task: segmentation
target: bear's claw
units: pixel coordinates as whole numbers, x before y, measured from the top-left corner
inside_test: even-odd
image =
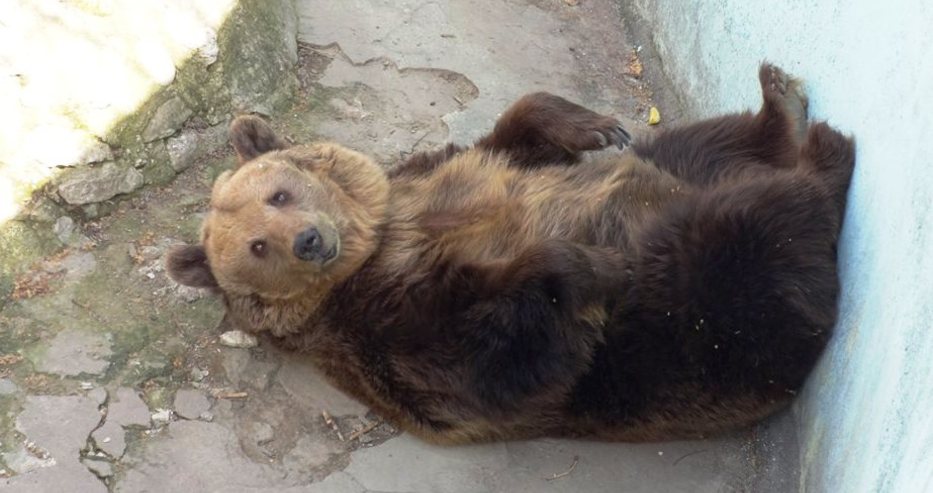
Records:
[[[631,144],[631,135],[623,128],[621,124],[617,124],[613,127],[605,130],[599,130],[593,131],[598,141],[599,148],[605,148],[614,145],[620,149],[623,149]]]

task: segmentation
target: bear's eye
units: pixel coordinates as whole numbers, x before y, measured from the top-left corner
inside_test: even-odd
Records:
[[[266,241],[262,240],[256,240],[251,243],[250,248],[251,253],[255,256],[261,258],[266,256],[267,250],[267,245]]]
[[[277,191],[268,201],[270,205],[279,207],[285,205],[290,200],[290,196],[288,192],[282,191]]]

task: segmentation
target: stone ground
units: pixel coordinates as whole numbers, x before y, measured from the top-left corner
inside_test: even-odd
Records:
[[[57,222],[55,232],[68,248],[35,264],[0,301],[0,487],[7,491],[153,492],[170,491],[457,492],[567,491],[696,492],[786,490],[796,479],[774,481],[773,449],[782,446],[760,428],[709,441],[643,444],[614,444],[550,439],[449,448],[431,447],[393,429],[358,403],[334,390],[303,360],[266,347],[238,348],[221,345],[222,308],[216,300],[172,283],[164,273],[162,257],[172,243],[195,240],[213,177],[233,164],[229,149],[205,157],[166,187],[144,191],[118,205],[113,215],[79,224],[66,217]],[[449,140],[467,142],[487,130],[506,105],[527,91],[550,90],[620,118],[634,134],[654,131],[645,124],[650,106],[658,106],[665,124],[678,119],[679,107],[663,84],[656,58],[636,35],[624,29],[619,5],[609,0],[520,0],[434,1],[352,0],[337,2],[298,1],[302,98],[288,114],[273,115],[273,124],[296,141],[329,138],[371,154],[388,166],[414,151]]]

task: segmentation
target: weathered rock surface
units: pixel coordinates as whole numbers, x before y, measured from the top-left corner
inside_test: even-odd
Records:
[[[75,329],[65,329],[53,337],[47,348],[36,362],[36,369],[42,372],[55,374],[63,376],[76,376],[82,374],[89,374],[94,375],[102,373],[110,364],[107,359],[111,354],[110,343],[107,337],[101,334]]]
[[[124,477],[116,484],[115,492],[135,492],[151,490],[157,484],[160,491],[273,491],[276,484],[280,484],[271,468],[261,466],[244,457],[239,451],[238,439],[232,431],[218,424],[195,421],[179,421],[171,424],[163,435],[149,440],[136,450],[131,451],[123,460],[129,469]],[[205,453],[205,444],[210,444],[210,453]]]
[[[272,376],[280,365],[280,361],[267,359],[261,360],[253,356],[250,352],[235,348],[223,348],[222,353],[222,365],[229,381],[235,386],[244,386],[251,389],[264,390],[269,386]]]
[[[218,30],[214,41],[202,44],[195,57],[179,68],[175,85],[179,95],[195,112],[212,124],[220,123],[233,113],[252,112],[267,114],[281,108],[293,97],[298,86],[294,66],[297,56],[297,18],[293,3],[285,0],[241,0],[233,10],[222,28]]]
[[[122,168],[110,161],[99,167],[75,169],[60,179],[57,189],[60,196],[69,204],[78,205],[104,201],[121,194],[130,193],[143,185],[144,179],[143,174],[134,168],[126,167]]]
[[[310,493],[366,493],[369,491],[364,487],[350,475],[340,471],[336,471],[320,482],[308,485],[306,491]]]
[[[92,273],[96,269],[97,261],[93,253],[85,251],[76,251],[65,256],[61,261],[60,265],[64,269],[66,278],[69,282],[73,283]]]
[[[73,219],[67,216],[62,216],[56,220],[53,226],[53,231],[63,244],[68,244],[74,231],[75,225]]]
[[[7,378],[0,378],[0,396],[6,395],[10,395],[15,393],[19,390],[17,385]]]
[[[341,392],[328,383],[325,378],[307,359],[297,355],[286,355],[283,360],[282,366],[276,375],[276,379],[293,398],[307,406],[321,410],[325,410],[333,416],[350,415],[364,415],[368,409],[365,405]]]
[[[226,146],[228,140],[226,124],[220,124],[203,130],[190,129],[181,131],[181,134],[168,140],[166,144],[170,159],[170,164],[173,170],[179,172],[187,168],[208,154]]]
[[[397,492],[442,493],[482,492],[490,490],[479,478],[486,478],[506,468],[510,462],[505,444],[496,444],[465,447],[436,447],[428,445],[408,435],[403,435],[378,447],[359,450],[352,455],[351,463],[344,471],[355,479],[367,490]]]
[[[95,387],[88,392],[87,396],[96,402],[100,406],[106,403],[109,396],[107,390],[101,387]]]
[[[0,489],[8,489],[13,492],[20,493],[78,492],[85,493],[107,493],[107,487],[87,468],[75,459],[75,464],[59,465],[35,470],[7,479],[0,479]]]
[[[111,463],[104,459],[92,458],[88,457],[80,461],[93,473],[100,477],[109,477],[113,475],[113,468]]]
[[[115,396],[112,396],[108,403],[107,421],[113,421],[125,426],[133,426],[148,427],[150,415],[149,409],[136,390],[126,387],[121,387],[116,390]]]
[[[73,491],[106,492],[106,488],[79,460],[79,452],[86,444],[88,434],[98,424],[100,417],[96,404],[92,399],[82,396],[28,396],[25,402],[23,410],[16,418],[16,428],[25,435],[31,455],[47,455],[47,459],[41,460],[41,466],[24,471],[18,476],[0,481],[13,491],[22,492]]]
[[[120,387],[111,396],[107,403],[107,411],[104,423],[91,434],[98,449],[112,457],[118,459],[124,454],[126,448],[125,427],[130,426],[144,427],[148,428],[150,424],[150,412],[146,405],[133,388]]]
[[[173,134],[183,125],[185,121],[193,115],[193,111],[178,97],[173,97],[164,102],[155,112],[142,133],[143,142],[151,142],[155,140],[167,137]]]
[[[211,405],[209,400],[201,391],[190,389],[180,389],[176,394],[174,402],[174,410],[176,414],[182,418],[191,420],[197,419],[205,412],[209,410]]]
[[[91,436],[94,440],[96,447],[111,457],[118,459],[124,454],[126,446],[125,435],[124,429],[117,422],[105,422],[102,426],[93,432]]]

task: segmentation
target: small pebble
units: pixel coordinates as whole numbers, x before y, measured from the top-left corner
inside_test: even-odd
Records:
[[[258,346],[258,341],[256,337],[243,331],[237,330],[224,332],[220,337],[220,342],[223,346],[238,348],[252,348]]]
[[[191,376],[194,381],[202,381],[205,377],[209,375],[209,371],[200,369],[199,367],[194,367],[191,371]]]
[[[152,421],[157,424],[163,423],[167,423],[171,421],[172,410],[168,409],[158,409],[151,416]]]

